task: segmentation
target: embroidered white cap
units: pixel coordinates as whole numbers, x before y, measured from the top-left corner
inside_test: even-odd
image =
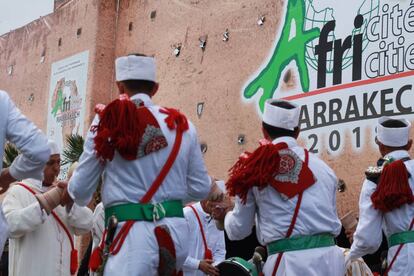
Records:
[[[130,55],[127,56],[118,57],[115,62],[116,76],[116,81],[133,80],[144,80],[156,82],[156,69],[155,60],[153,57]]]
[[[377,137],[378,141],[384,145],[392,147],[401,147],[407,145],[409,139],[409,135],[411,126],[411,124],[408,120],[404,119],[399,119],[387,117],[383,117],[379,118],[377,128]],[[406,127],[402,127],[394,128],[385,127],[381,124],[383,123],[390,120],[396,120],[402,122]]]
[[[299,106],[292,102],[283,100],[275,99],[270,99],[265,102],[264,112],[262,118],[263,122],[269,125],[276,127],[290,130],[294,130],[294,128],[298,127],[299,123],[300,110]],[[271,104],[275,103],[282,103],[282,101],[289,104],[294,107],[289,109],[273,105]]]
[[[60,149],[56,142],[50,139],[49,139],[47,143],[47,144],[49,148],[51,153],[49,154],[52,155],[60,154]]]

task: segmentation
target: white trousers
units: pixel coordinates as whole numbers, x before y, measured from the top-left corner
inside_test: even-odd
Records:
[[[109,257],[105,267],[104,276],[156,276],[159,262],[159,247],[154,232],[156,225],[152,222],[136,221],[127,236],[118,254]],[[165,218],[157,222],[157,225],[167,224],[175,246],[177,261],[177,271],[181,268],[188,254],[188,247],[186,241],[189,235],[188,224],[184,218]],[[121,223],[118,227],[118,232],[122,225]]]
[[[341,249],[336,246],[327,247],[295,251],[285,252],[283,255],[276,274],[278,276],[345,276],[345,260]],[[269,256],[264,266],[263,270],[264,276],[271,276],[277,259],[278,254],[274,254]]]
[[[397,276],[414,275],[414,243],[408,243],[403,246],[392,267],[388,274],[390,276]],[[389,266],[399,246],[397,245],[390,248],[388,252],[387,260]]]

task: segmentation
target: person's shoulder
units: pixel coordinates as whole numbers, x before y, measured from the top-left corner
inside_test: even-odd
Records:
[[[331,171],[333,172],[332,168],[324,161],[316,155],[312,153],[309,152],[309,163],[312,167],[314,165],[331,172]]]
[[[3,90],[0,90],[0,98],[9,98],[9,96],[7,92]]]
[[[0,90],[0,102],[6,103],[5,102],[10,100],[10,97],[6,91],[2,90]]]
[[[12,184],[9,189],[8,189],[6,193],[6,197],[8,196],[12,196],[14,197],[19,196],[25,194],[29,194],[29,191],[25,187],[20,184],[20,182],[15,182],[17,183]],[[23,180],[21,183],[25,185],[30,187],[31,188],[27,183],[23,183]]]

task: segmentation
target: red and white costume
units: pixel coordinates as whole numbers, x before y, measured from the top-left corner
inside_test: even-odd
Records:
[[[409,152],[402,150],[397,150],[387,154],[384,158],[394,160],[389,166],[393,165],[397,161],[405,160],[402,164],[402,169],[409,173],[408,182],[404,184],[404,176],[392,177],[391,181],[382,183],[383,173],[389,169],[384,169],[380,179],[377,183],[371,179],[366,179],[363,184],[359,202],[359,222],[353,240],[350,253],[348,258],[352,260],[374,252],[379,248],[382,240],[382,232],[383,230],[389,240],[392,235],[404,232],[409,232],[413,230],[414,214],[413,196],[414,184],[413,176],[414,174],[414,161],[409,160]],[[391,276],[414,275],[414,243],[412,241],[404,244],[397,244],[389,248],[387,258],[389,267],[393,263],[387,275]],[[408,144],[410,124],[407,120],[400,120],[407,124],[407,128],[389,128],[379,127],[377,139],[385,145],[396,147],[400,147]],[[408,189],[408,194],[403,195],[393,200],[388,200],[384,197],[380,201],[376,201],[380,185],[384,185],[389,187],[394,184]],[[394,205],[404,197],[406,198],[407,202],[403,204]],[[380,124],[390,118],[380,118],[379,123]],[[385,193],[396,192],[391,189]],[[407,182],[407,174],[405,178]]]
[[[232,174],[227,184],[227,189],[237,195],[234,210],[228,213],[225,218],[225,229],[229,238],[233,240],[239,240],[248,236],[251,232],[253,225],[256,224],[258,238],[260,243],[267,246],[271,243],[288,238],[326,234],[330,235],[331,239],[340,233],[341,225],[336,209],[336,191],[337,179],[334,172],[321,160],[312,154],[307,155],[306,151],[298,145],[296,139],[286,136],[273,140],[270,145],[262,145],[254,153],[247,155],[250,161],[244,162],[242,157],[232,170]],[[282,253],[270,254],[263,269],[264,275],[292,276],[296,275],[331,276],[343,276],[345,271],[343,253],[339,247],[333,245],[324,247],[300,250],[286,251]],[[265,108],[264,122],[273,126],[293,130],[298,124],[299,108],[284,110],[270,106],[268,101]],[[274,164],[267,168],[265,163],[274,161],[280,155],[280,161],[275,162],[276,170],[276,177],[271,173],[265,178],[269,170],[274,171]],[[292,222],[300,193],[302,197],[295,224]],[[264,168],[250,168],[251,164],[262,164]],[[301,176],[305,175],[305,168],[309,177],[302,181]],[[298,194],[296,190],[300,185],[305,185]],[[288,148],[281,151],[274,148],[281,146]],[[282,153],[288,151],[287,157],[283,157]],[[250,185],[249,190],[242,187],[246,185]],[[251,184],[244,179],[253,179]],[[262,158],[267,158],[266,162],[261,162]],[[268,151],[274,151],[269,156]],[[256,176],[261,174],[265,176]]]
[[[91,129],[87,135],[83,153],[80,159],[79,164],[70,181],[68,191],[74,201],[81,205],[86,205],[91,199],[93,194],[97,187],[99,177],[103,174],[102,201],[105,208],[128,203],[138,203],[146,193],[164,165],[172,150],[177,131],[165,122],[168,115],[162,112],[163,108],[154,104],[149,96],[138,91],[130,100],[138,106],[144,106],[155,120],[159,127],[149,128],[148,137],[142,136],[142,142],[137,148],[148,148],[148,142],[158,137],[164,136],[166,144],[162,142],[162,148],[148,153],[139,150],[131,160],[126,159],[116,150],[112,160],[103,162],[97,155],[95,149],[95,133]],[[154,234],[154,228],[158,225],[165,225],[169,228],[176,252],[177,269],[181,268],[188,254],[187,240],[189,235],[188,228],[185,218],[173,217],[166,217],[159,220],[149,221],[136,221],[131,228],[118,254],[110,256],[105,267],[105,275],[156,275],[159,262],[159,256],[157,240]],[[181,145],[175,161],[159,188],[149,202],[155,204],[171,200],[182,200],[186,202],[204,199],[210,191],[211,182],[206,170],[194,126],[189,122],[189,129],[183,133]],[[117,80],[138,79],[155,80],[155,63],[148,58],[127,56],[117,59]],[[98,125],[100,119],[97,115],[91,126]],[[148,73],[142,66],[153,72]],[[119,228],[126,222],[121,222]]]
[[[205,247],[203,235],[204,235],[206,241],[207,247],[211,252],[211,258],[214,262],[213,265],[217,265],[221,262],[225,260],[226,251],[225,244],[224,232],[217,229],[214,219],[204,211],[200,203],[199,202],[191,205],[194,209],[188,206],[184,208],[184,214],[189,225],[191,235],[190,235],[188,240],[189,252],[183,267],[184,276],[201,276],[205,274],[199,269],[200,261],[205,259]],[[194,213],[197,212],[197,215]]]

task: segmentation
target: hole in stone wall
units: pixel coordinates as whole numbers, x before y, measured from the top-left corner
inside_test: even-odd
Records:
[[[62,38],[59,38],[58,43],[59,48],[62,44]]]
[[[129,31],[132,31],[133,29],[133,22],[130,22],[128,28]]]
[[[207,151],[208,147],[206,143],[201,143],[200,147],[201,149],[201,151],[204,155]]]
[[[34,93],[31,93],[29,97],[28,96],[28,100],[30,103],[34,103],[33,102],[35,98],[34,97]]]
[[[12,75],[14,67],[15,66],[11,65],[9,67],[8,65],[7,71],[8,75]]]
[[[337,185],[337,191],[340,192],[345,192],[346,188],[346,184],[344,180],[343,179],[339,179]]]
[[[154,20],[156,17],[156,10],[155,10],[151,12],[150,16],[151,20]]]
[[[43,49],[42,53],[41,54],[40,63],[44,63],[46,54],[46,49]]]
[[[241,145],[245,144],[245,139],[246,139],[244,134],[239,134],[238,139],[238,144]]]
[[[77,31],[77,37],[80,37],[82,33],[82,28],[78,28]]]

